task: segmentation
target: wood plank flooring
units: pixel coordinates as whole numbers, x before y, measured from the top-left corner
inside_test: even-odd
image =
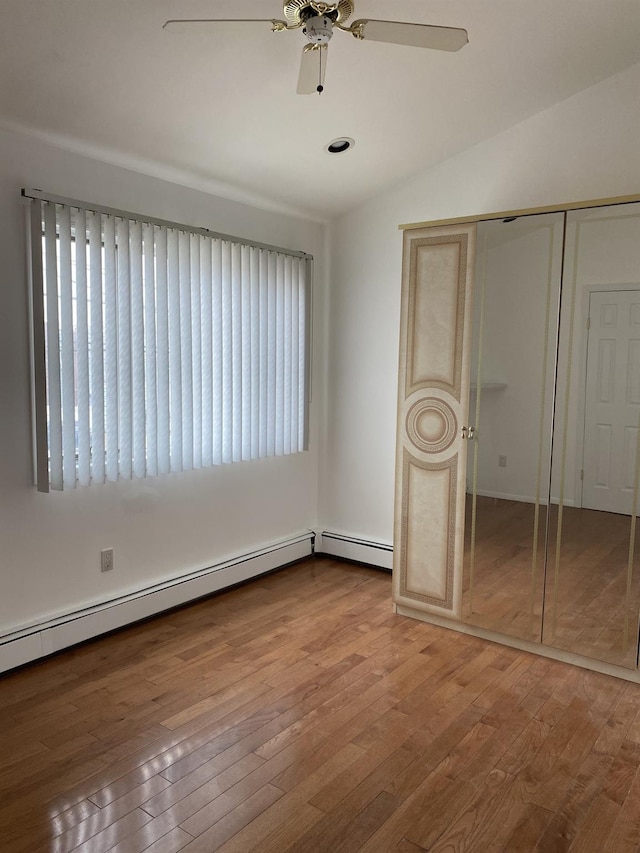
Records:
[[[413,853],[455,851],[585,851],[623,853],[640,849],[640,686],[397,616],[391,610],[389,574],[320,557],[0,677],[0,849],[5,853],[122,851],[126,853],[170,853],[174,851],[240,853]]]

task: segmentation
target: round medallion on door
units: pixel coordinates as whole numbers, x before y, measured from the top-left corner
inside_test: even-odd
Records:
[[[406,421],[407,436],[415,447],[425,453],[438,453],[449,448],[454,441],[457,431],[457,421],[454,413],[449,405],[439,398],[423,398],[412,405],[407,414]]]

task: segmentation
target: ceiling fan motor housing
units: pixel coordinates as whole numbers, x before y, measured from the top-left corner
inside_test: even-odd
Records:
[[[350,17],[354,10],[354,0],[334,0],[334,2],[317,2],[317,0],[285,0],[283,7],[283,14],[291,27],[303,26],[309,18],[317,16],[328,16],[335,23],[343,23]]]
[[[307,38],[311,43],[321,45],[329,42],[333,34],[333,21],[327,15],[317,15],[306,20],[303,28],[303,32]]]

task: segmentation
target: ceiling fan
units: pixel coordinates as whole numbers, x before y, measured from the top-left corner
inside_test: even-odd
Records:
[[[469,41],[466,29],[421,24],[369,19],[359,19],[347,24],[354,11],[354,0],[338,0],[334,2],[317,2],[313,0],[284,0],[283,13],[285,20],[275,19],[175,19],[166,21],[163,28],[173,32],[188,32],[197,27],[216,26],[222,23],[269,23],[273,32],[301,29],[309,42],[303,49],[297,89],[298,95],[323,92],[328,45],[335,29],[350,33],[358,40],[367,40],[456,52]]]

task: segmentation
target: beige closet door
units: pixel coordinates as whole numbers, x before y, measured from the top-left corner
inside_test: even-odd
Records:
[[[406,230],[404,236],[396,473],[394,552],[394,599],[401,613],[404,607],[458,618],[460,614],[464,521],[469,370],[470,318],[476,228],[473,224]]]

